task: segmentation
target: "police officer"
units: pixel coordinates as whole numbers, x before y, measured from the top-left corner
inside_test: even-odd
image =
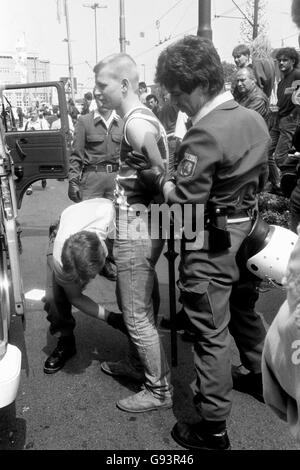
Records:
[[[214,449],[230,449],[230,444],[226,429],[226,422],[231,410],[232,377],[230,355],[230,332],[236,341],[242,363],[250,372],[236,376],[234,388],[262,396],[261,357],[265,335],[265,329],[254,308],[257,299],[256,280],[237,267],[236,254],[241,244],[251,230],[256,204],[260,176],[267,168],[266,156],[269,143],[268,129],[262,117],[254,111],[242,107],[234,101],[230,92],[224,92],[224,79],[220,59],[211,41],[197,36],[188,36],[170,46],[159,55],[155,79],[170,92],[172,102],[190,117],[190,126],[179,148],[179,162],[175,181],[170,181],[160,168],[149,168],[146,156],[128,157],[128,163],[140,170],[140,178],[147,186],[163,192],[168,204],[180,203],[184,211],[187,204],[192,204],[194,209],[198,203],[204,205],[205,220],[203,245],[182,239],[179,286],[184,309],[194,327],[195,332],[194,361],[197,376],[194,401],[199,420],[194,424],[178,422],[172,430],[172,438],[182,446],[193,450]]]
[[[102,104],[98,91],[94,89],[94,97],[98,108],[85,115],[80,116],[76,125],[73,146],[70,157],[69,180],[69,189],[68,194],[70,199],[75,202],[98,197],[104,197],[109,199],[113,199],[115,184],[115,179],[119,166],[119,154],[123,128],[123,122],[115,111],[106,109]]]

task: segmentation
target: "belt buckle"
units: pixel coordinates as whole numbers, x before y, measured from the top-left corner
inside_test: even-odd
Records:
[[[113,168],[112,164],[108,164],[107,166],[106,164],[106,172],[108,173],[112,173],[113,172]]]

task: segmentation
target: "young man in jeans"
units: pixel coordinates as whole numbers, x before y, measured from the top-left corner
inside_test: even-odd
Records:
[[[151,156],[152,164],[162,168],[166,167],[168,155],[168,143],[163,127],[151,110],[141,103],[139,97],[139,82],[137,66],[133,59],[127,54],[114,54],[99,62],[94,69],[96,86],[99,92],[104,106],[110,109],[115,109],[124,121],[124,127],[120,155],[120,168],[116,180],[116,223],[117,231],[114,246],[114,256],[117,268],[117,293],[120,300],[120,306],[130,338],[130,354],[127,360],[115,363],[107,362],[102,364],[102,370],[111,375],[137,377],[143,382],[143,388],[140,392],[118,401],[117,405],[121,410],[135,413],[172,407],[172,386],[170,380],[170,372],[163,347],[156,326],[158,306],[153,304],[152,295],[157,283],[155,267],[164,245],[164,240],[152,238],[148,231],[148,218],[150,205],[153,200],[151,189],[140,183],[136,171],[127,166],[125,160],[132,151],[141,152],[144,147]]]

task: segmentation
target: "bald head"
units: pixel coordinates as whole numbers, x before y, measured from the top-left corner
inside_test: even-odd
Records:
[[[99,72],[105,68],[109,73],[113,79],[121,81],[125,79],[129,82],[134,91],[138,90],[139,77],[138,72],[137,66],[135,62],[130,55],[123,53],[117,53],[108,56],[98,63],[96,65],[93,70],[96,76]]]
[[[236,74],[236,84],[238,91],[242,94],[246,94],[252,90],[255,86],[256,81],[254,73],[252,68],[250,67],[245,67],[240,69],[239,69]]]

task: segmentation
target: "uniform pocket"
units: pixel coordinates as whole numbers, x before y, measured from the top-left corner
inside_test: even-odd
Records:
[[[206,330],[217,329],[229,322],[229,299],[231,290],[231,286],[225,286],[214,281],[210,280],[202,280],[194,284],[184,285],[179,281],[178,285],[180,289],[185,311],[196,328],[205,334]]]
[[[86,136],[86,138],[87,142],[92,143],[100,143],[104,142],[104,136],[96,135],[90,135]]]

